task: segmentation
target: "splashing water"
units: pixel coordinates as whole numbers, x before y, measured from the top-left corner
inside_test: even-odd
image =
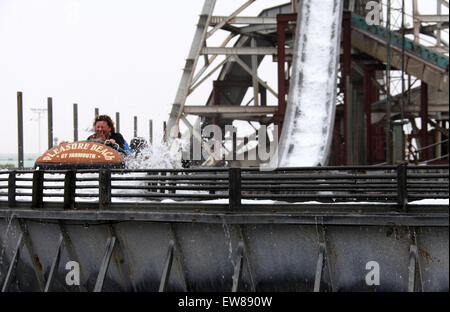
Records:
[[[125,157],[125,165],[127,169],[175,169],[182,168],[181,162],[180,158],[176,156],[171,152],[167,143],[160,143],[158,144],[150,145],[144,148],[136,155],[130,155]]]

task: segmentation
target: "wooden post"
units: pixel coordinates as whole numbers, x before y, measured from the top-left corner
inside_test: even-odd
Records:
[[[420,115],[421,119],[421,147],[423,148],[427,146],[428,146],[428,85],[422,81],[421,84],[421,111]],[[430,149],[423,149],[421,157],[422,155],[421,160],[425,160],[429,158],[428,155],[429,155],[428,150]]]
[[[11,208],[15,207],[16,205],[16,173],[15,171],[11,171],[9,174],[8,181],[8,207]]]
[[[42,208],[43,206],[43,196],[44,176],[44,172],[40,170],[36,170],[33,172],[32,185],[32,208]]]
[[[74,141],[78,141],[78,106],[75,102],[73,105],[73,117],[74,135]]]
[[[73,209],[75,205],[75,201],[76,179],[76,173],[74,170],[70,170],[65,173],[64,186],[64,209]]]
[[[348,146],[351,145],[351,137],[352,133],[349,132],[349,127],[348,123],[352,122],[348,119],[351,114],[351,109],[350,105],[352,93],[349,89],[351,86],[351,63],[352,59],[351,52],[351,12],[346,10],[343,14],[342,26],[343,46],[343,60],[342,77],[342,81],[344,89],[344,141],[345,147],[344,152],[345,164],[349,165],[353,163],[349,162],[353,159],[352,155],[349,155],[351,148]]]
[[[51,149],[53,146],[53,115],[52,102],[52,98],[48,96],[47,103],[48,122],[48,149]]]
[[[405,212],[406,212],[407,206],[407,172],[406,165],[404,164],[400,164],[402,165],[397,166],[397,180],[398,196],[398,200],[399,208]]]
[[[137,116],[134,116],[134,137],[137,137]]]
[[[99,171],[99,209],[108,209],[110,208],[111,200],[111,171],[106,169],[103,169]]]
[[[239,168],[230,168],[229,171],[229,208],[233,210],[239,208],[241,204],[241,169]]]
[[[153,125],[152,120],[149,120],[149,144],[152,145],[153,143]]]
[[[163,181],[161,177],[161,180],[159,184],[161,187],[161,189],[159,189],[160,194],[161,193],[165,193],[165,189],[163,188],[162,187],[166,185],[164,181]],[[160,172],[161,173],[158,175],[162,177],[167,175],[166,172]]]
[[[163,123],[163,134],[164,142],[167,142],[167,134],[168,136],[167,131],[167,125],[165,121]]]
[[[21,169],[25,168],[24,167],[24,159],[23,138],[23,103],[22,92],[18,91],[20,92],[17,92],[17,103],[18,133],[18,167]]]
[[[118,112],[116,112],[116,132],[120,132],[120,113]]]

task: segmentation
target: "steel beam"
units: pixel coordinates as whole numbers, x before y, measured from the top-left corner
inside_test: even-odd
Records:
[[[286,41],[286,31],[289,30],[289,22],[296,22],[297,18],[297,14],[277,14],[277,55],[278,77],[278,110],[274,118],[275,125],[278,127],[278,139],[279,141],[282,131],[283,123],[285,115],[287,100],[288,88],[288,82],[286,78],[286,72],[285,68],[286,62],[286,56],[294,54],[285,47]]]
[[[174,256],[175,262],[178,266],[180,271],[183,290],[188,292],[191,291],[192,287],[190,286],[189,281],[186,277],[186,267],[185,262],[180,243],[179,242],[178,236],[175,230],[174,225],[173,223],[170,223],[170,235],[171,239],[174,243]]]
[[[421,83],[421,110],[420,114],[421,120],[421,133],[420,131],[421,139],[421,147],[423,148],[427,146],[428,146],[428,86],[423,80]],[[424,149],[422,153],[422,154],[421,160],[425,160],[429,158],[429,153],[428,149]]]
[[[64,246],[66,250],[70,260],[75,261],[79,263],[79,258],[72,243],[70,236],[66,227],[61,219],[58,219],[57,223],[60,234],[63,239]],[[80,270],[80,286],[78,286],[79,291],[82,292],[86,292],[87,290],[86,286],[83,283],[84,280],[83,275],[83,270]]]
[[[343,13],[342,29],[343,45],[343,63],[342,82],[344,89],[344,147],[344,157],[346,164],[350,164],[349,159],[351,155],[349,155],[349,146],[351,143],[351,135],[352,135],[349,131],[349,125],[350,121],[348,119],[351,112],[350,111],[351,94],[348,89],[350,87],[351,79],[351,48],[352,44],[351,31],[351,12],[345,10]]]
[[[169,242],[167,255],[162,274],[160,282],[159,291],[160,292],[165,292],[167,288],[167,284],[169,279],[172,266],[174,249],[174,243],[171,239]]]
[[[2,289],[1,292],[7,292],[10,284],[14,269],[15,269],[20,256],[20,248],[22,247],[23,241],[23,234],[21,233],[17,242],[13,257],[10,263],[7,274],[3,283]]]
[[[115,258],[114,264],[115,264],[122,281],[121,285],[125,285],[125,291],[131,291],[136,292],[136,288],[132,274],[132,270],[130,266],[130,262],[125,249],[125,244],[121,241],[116,232],[114,227],[111,223],[107,225],[108,229],[108,236],[116,238],[114,258]]]
[[[57,248],[54,259],[52,263],[51,267],[46,283],[44,290],[44,292],[48,292],[51,288],[55,275],[58,269],[60,260],[62,245],[64,239],[62,235],[60,235],[60,238],[58,242]]]
[[[238,16],[230,18],[226,16],[212,16],[210,26],[214,26],[226,20],[226,24],[234,24],[257,25],[274,25],[278,22],[277,21],[276,17],[260,17],[242,16]]]
[[[325,254],[325,244],[323,243],[319,243],[319,251],[318,258],[316,266],[315,280],[314,283],[314,292],[320,292],[320,283],[321,285],[323,267]]]
[[[170,117],[167,124],[167,128],[163,135],[166,142],[169,137],[176,138],[179,132],[178,126],[179,120],[183,112],[183,108],[190,89],[191,89],[194,75],[197,65],[201,50],[205,43],[208,32],[208,27],[210,23],[216,0],[205,0],[199,19],[193,41],[192,42],[188,57],[186,61],[181,80],[179,84],[177,93],[171,110]]]
[[[100,268],[95,285],[94,290],[94,292],[101,292],[103,287],[104,280],[108,269],[112,254],[115,244],[116,238],[114,237],[109,237],[106,244],[106,248],[104,254]]]
[[[278,51],[277,48],[265,47],[204,47],[201,51],[201,55],[277,55]],[[286,48],[284,53],[292,55],[293,53],[293,48]]]
[[[18,218],[19,227],[21,232],[23,235],[23,239],[29,255],[31,264],[35,274],[41,291],[44,291],[45,285],[45,280],[43,271],[43,267],[38,255],[34,247],[34,245],[29,234],[28,228],[25,220]]]
[[[449,15],[415,15],[415,18],[422,22],[428,23],[433,22],[440,23],[449,22]]]
[[[220,211],[212,211],[204,210],[200,212],[193,211],[201,208],[190,210],[192,203],[186,203],[183,212],[170,210],[166,203],[159,206],[164,210],[144,211],[135,211],[129,210],[125,211],[111,210],[98,211],[97,209],[80,211],[59,211],[20,209],[15,207],[14,212],[17,218],[32,219],[80,220],[87,221],[91,220],[104,221],[143,221],[176,222],[219,223],[224,221],[231,224],[316,224],[318,214],[323,216],[324,225],[385,225],[394,222],[398,225],[421,226],[448,226],[449,219],[448,212],[448,206],[434,206],[442,212],[411,212],[415,205],[408,205],[408,213],[402,214],[393,212],[398,208],[397,204],[390,205],[391,214],[385,210],[382,205],[372,205],[372,211],[363,214],[357,213],[358,209],[365,209],[363,205],[351,204],[351,211],[343,212],[350,209],[344,205],[329,204],[340,212],[321,210],[328,205],[302,205],[288,206],[290,211],[283,211],[283,206],[268,205],[266,210],[256,213],[254,209],[248,211],[247,204],[242,204],[238,212],[230,214],[227,205],[221,205]],[[0,209],[0,218],[10,215],[10,209]],[[294,207],[303,207],[304,212],[293,212]],[[257,204],[255,208],[262,209],[263,204]],[[315,209],[314,213],[307,209]],[[183,208],[182,204],[176,205]],[[272,212],[268,214],[267,209]]]
[[[250,282],[251,292],[256,292],[256,284],[254,278],[255,275],[250,262],[250,258],[249,254],[250,252],[248,248],[247,249],[248,244],[247,235],[246,237],[245,229],[243,225],[238,225],[238,230],[239,238],[243,245],[243,255],[249,276]]]
[[[227,106],[223,105],[217,106],[195,106],[192,105],[183,107],[186,114],[198,115],[203,116],[221,114],[233,114],[258,115],[262,115],[275,114],[278,110],[278,106],[241,106],[233,105]]]

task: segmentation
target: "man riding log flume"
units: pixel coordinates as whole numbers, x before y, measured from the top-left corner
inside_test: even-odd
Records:
[[[134,152],[130,148],[128,144],[121,134],[115,131],[114,123],[111,118],[107,115],[96,115],[93,125],[94,127],[95,133],[88,137],[87,140],[96,140],[101,139],[101,140],[105,139],[104,142],[106,145],[110,145],[113,147],[118,146],[117,150],[126,154],[131,154]]]

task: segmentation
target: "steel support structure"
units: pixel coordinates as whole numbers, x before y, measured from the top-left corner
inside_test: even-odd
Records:
[[[421,130],[420,134],[421,140],[421,147],[423,148],[427,146],[428,146],[428,85],[422,81],[421,84],[421,111],[420,115],[421,119]],[[429,154],[428,149],[423,149],[421,157],[424,161],[425,160],[429,158]]]
[[[290,14],[277,14],[277,46],[278,84],[278,111],[274,118],[275,125],[278,127],[278,140],[281,135],[285,112],[286,110],[287,96],[289,88],[289,81],[286,76],[285,62],[287,61],[285,48],[286,42],[286,32],[289,31],[292,33],[296,29],[292,30],[292,23],[296,23],[297,17],[296,13]]]
[[[373,82],[376,80],[376,65],[372,64],[368,64],[364,66],[363,84],[364,94],[364,108],[366,119],[365,118],[366,132],[366,164],[373,164],[373,160],[372,156],[373,152],[373,142],[372,119],[371,117],[372,113],[371,104],[379,100],[379,94],[378,89]]]
[[[343,23],[342,27],[343,35],[343,61],[342,84],[344,92],[344,155],[344,159],[346,163],[348,162],[349,152],[348,150],[350,138],[351,133],[349,133],[348,126],[350,121],[348,119],[349,111],[349,103],[351,95],[348,91],[349,84],[351,83],[351,18],[351,11],[343,11]]]
[[[292,3],[280,4],[276,7],[266,9],[257,16],[242,16],[241,13],[255,1],[253,0],[246,1],[228,16],[214,16],[215,1],[206,0],[200,18],[182,77],[167,125],[165,139],[178,137],[181,132],[179,123],[181,119],[188,129],[194,128],[186,116],[191,115],[202,116],[201,123],[219,125],[223,126],[224,122],[231,125],[234,120],[253,122],[268,126],[277,119],[280,126],[283,121],[288,87],[284,65],[293,51],[284,37],[285,33],[289,29],[291,21],[295,21]],[[265,56],[272,56],[274,61],[278,58],[279,75],[283,80],[279,86],[283,91],[281,96],[262,79],[258,75],[258,68]],[[211,83],[211,79],[213,83],[213,89],[208,99],[204,105],[205,111],[201,110],[201,103],[189,103],[189,97],[201,84]],[[277,99],[284,99],[279,110],[275,114],[270,107],[270,112],[253,114],[247,112],[245,108],[265,108],[272,99],[267,99],[267,90]],[[219,29],[230,33],[221,44],[213,46],[208,44],[210,40],[217,39],[216,34]],[[213,106],[219,107],[234,106],[239,109],[231,114],[221,110],[210,112]],[[207,138],[202,138],[196,133],[189,131],[190,140],[194,139],[200,142],[201,146],[205,146]],[[248,99],[244,99],[246,92],[249,88],[253,88],[253,98],[246,104]],[[277,31],[280,27],[278,22],[282,20],[283,36],[281,43]],[[217,159],[212,160],[211,155],[202,163],[210,165],[215,164]],[[227,151],[225,137],[221,142],[223,149]],[[233,84],[242,84],[236,88]],[[257,128],[251,124],[256,133]],[[231,40],[237,36],[237,41]],[[250,136],[255,135],[251,133],[245,135]],[[214,77],[218,70],[220,73]]]

